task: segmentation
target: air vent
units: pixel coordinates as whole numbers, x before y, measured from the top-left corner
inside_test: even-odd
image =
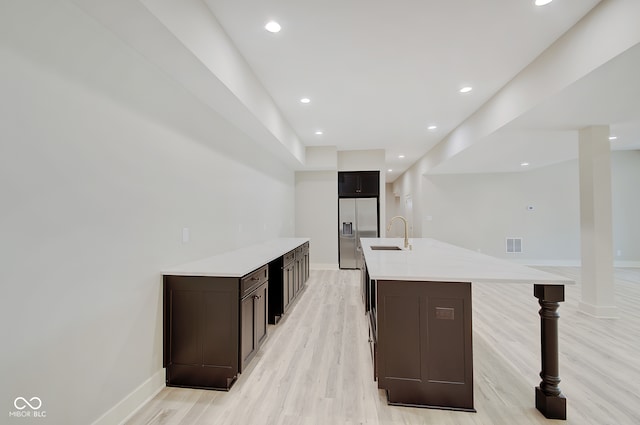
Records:
[[[522,253],[522,238],[506,238],[506,253]]]

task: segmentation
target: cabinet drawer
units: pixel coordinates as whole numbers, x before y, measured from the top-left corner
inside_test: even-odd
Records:
[[[283,264],[286,265],[293,261],[295,257],[295,250],[293,250],[289,252],[283,255]]]
[[[266,265],[245,276],[241,280],[241,297],[243,297],[251,292],[260,285],[268,280],[268,265]]]

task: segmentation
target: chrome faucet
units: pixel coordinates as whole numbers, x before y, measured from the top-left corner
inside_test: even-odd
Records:
[[[401,219],[404,223],[404,249],[409,248],[408,233],[408,224],[407,219],[402,216],[394,216],[390,221],[386,231],[390,231],[394,220],[397,219]]]

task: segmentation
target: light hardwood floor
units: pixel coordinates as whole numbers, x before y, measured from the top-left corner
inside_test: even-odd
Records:
[[[568,276],[579,283],[566,287],[566,301],[560,305],[560,386],[568,401],[568,421],[547,420],[534,408],[534,387],[540,382],[539,308],[531,285],[473,284],[473,327],[475,413],[389,406],[373,379],[365,316],[360,296],[358,271],[312,271],[305,291],[285,320],[271,328],[268,340],[247,371],[243,373],[229,392],[166,388],[144,406],[128,421],[127,425],[158,424],[175,425],[346,424],[526,425],[530,424],[623,425],[640,424],[640,269],[616,269],[616,302],[620,309],[620,320],[595,319],[578,312],[580,268],[548,268],[544,270]]]

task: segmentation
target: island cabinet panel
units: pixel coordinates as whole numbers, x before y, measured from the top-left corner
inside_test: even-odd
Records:
[[[238,371],[238,320],[239,294],[238,279],[185,276],[164,276],[164,365],[166,369],[166,384],[172,386],[205,388],[228,389],[236,378]]]
[[[268,306],[268,268],[266,265],[243,277],[178,276],[164,275],[164,366],[166,370],[166,385],[171,386],[228,390],[255,354],[267,336]]]
[[[391,404],[433,407],[473,411],[473,380],[471,302],[471,283],[395,281],[377,280],[377,318],[376,365],[379,388],[385,389]]]

